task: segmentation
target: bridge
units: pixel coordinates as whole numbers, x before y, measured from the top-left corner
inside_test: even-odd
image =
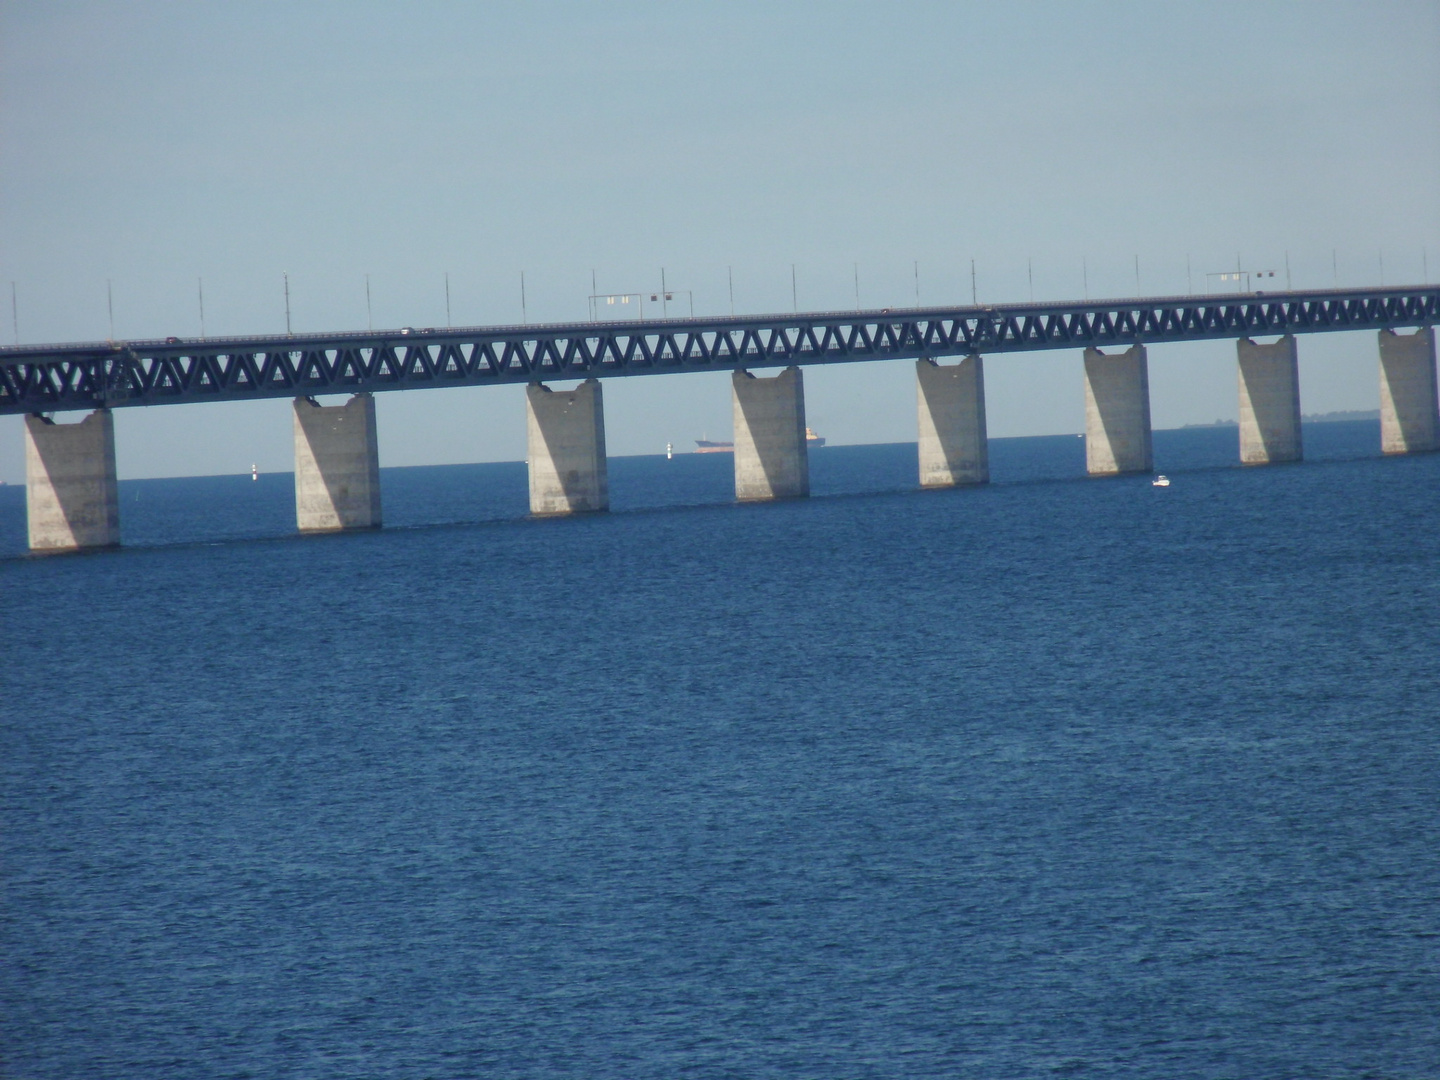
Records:
[[[889,359],[916,360],[920,485],[935,488],[988,481],[982,356],[989,354],[1083,348],[1088,472],[1095,476],[1152,469],[1147,345],[1221,338],[1238,341],[1240,460],[1249,465],[1301,459],[1296,335],[1366,329],[1379,332],[1383,452],[1410,453],[1438,448],[1434,325],[1440,317],[1440,285],[1069,302],[819,312],[781,315],[211,338],[119,341],[0,348],[0,414],[26,415],[27,503],[32,551],[112,546],[119,541],[112,409],[128,407],[285,397],[295,400],[297,521],[301,532],[376,527],[381,521],[373,394],[386,390],[526,383],[531,507],[537,515],[602,510],[608,507],[600,378],[720,370],[732,372],[737,500],[788,498],[809,494],[801,366]],[[94,409],[80,424],[55,424],[47,413]],[[315,396],[352,393],[347,405],[319,407]],[[554,394],[545,383],[579,379],[581,386]],[[774,378],[755,378],[750,369],[785,368]],[[1279,336],[1267,346],[1252,338]]]

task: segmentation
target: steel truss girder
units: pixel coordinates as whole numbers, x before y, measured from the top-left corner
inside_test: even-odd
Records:
[[[1139,299],[1122,301],[815,313],[723,319],[684,319],[610,324],[596,323],[193,340],[144,341],[0,348],[0,414],[460,386],[779,366],[1028,351],[1431,325],[1440,322],[1440,286]]]

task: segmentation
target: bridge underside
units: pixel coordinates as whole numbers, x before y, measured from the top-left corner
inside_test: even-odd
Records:
[[[80,424],[58,425],[45,416],[26,415],[27,507],[32,551],[60,551],[114,545],[120,540],[112,412],[102,407]],[[374,397],[361,391],[344,406],[322,407],[306,396],[294,398],[297,526],[301,532],[378,527],[381,521]],[[530,511],[546,515],[607,510],[608,485],[601,383],[590,378],[571,390],[556,392],[536,380],[526,388]],[[802,369],[793,365],[771,379],[738,368],[732,375],[735,487],[738,501],[805,497],[809,493],[808,448]],[[983,359],[973,354],[956,365],[939,365],[927,356],[916,361],[919,481],[922,487],[947,487],[988,481]],[[1151,471],[1153,464],[1146,347],[1140,344],[1107,353],[1089,346],[1084,353],[1086,471],[1095,476]],[[1299,371],[1295,336],[1285,335],[1273,345],[1238,339],[1240,461],[1261,466],[1301,458]],[[1435,449],[1438,416],[1434,326],[1408,334],[1379,331],[1382,451],[1403,454]]]
[[[1440,321],[1440,286],[1151,299],[1077,304],[1045,304],[813,314],[712,320],[691,319],[622,324],[587,323],[544,326],[13,347],[0,350],[0,415],[169,404],[656,374],[1081,348],[1117,348],[1164,342],[1428,326]]]

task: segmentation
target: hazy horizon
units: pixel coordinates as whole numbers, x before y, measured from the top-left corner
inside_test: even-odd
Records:
[[[1242,267],[1303,288],[1419,282],[1440,272],[1440,220],[1440,7],[1429,3],[1030,4],[998,10],[982,5],[737,4],[721,7],[313,3],[289,6],[0,2],[0,288],[16,291],[2,337],[33,343],[106,339],[129,338],[198,335],[202,280],[206,336],[285,332],[285,276],[295,332],[446,324],[446,283],[454,325],[516,324],[531,323],[587,319],[590,294],[668,287],[711,315],[742,313],[956,304],[981,303],[1206,292],[1206,276]],[[286,400],[115,412],[121,477],[289,469],[293,448]],[[520,459],[525,439],[519,388],[377,395],[382,465]],[[647,453],[730,427],[727,376],[607,381],[607,440],[615,455]],[[915,390],[908,362],[809,367],[808,417],[838,445],[913,439]],[[986,371],[990,431],[996,437],[1079,430],[1084,421],[1079,352],[994,356]],[[1169,428],[1235,413],[1234,345],[1213,341],[1150,347],[1154,423]],[[1379,402],[1373,334],[1308,335],[1299,346],[1305,412],[1371,409]],[[0,417],[0,480],[24,481],[20,421]]]

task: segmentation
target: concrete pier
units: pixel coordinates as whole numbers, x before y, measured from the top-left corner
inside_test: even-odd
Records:
[[[1088,347],[1084,354],[1086,413],[1086,465],[1090,476],[1152,471],[1153,465],[1147,355],[1144,345],[1136,344],[1122,353],[1106,354]]]
[[[294,403],[296,521],[301,532],[310,532],[373,528],[381,526],[381,508],[375,404],[371,394],[356,394],[344,405],[322,407],[310,398],[298,398]]]
[[[527,386],[527,437],[529,472],[530,509],[533,514],[548,515],[604,511],[609,509],[608,482],[602,390],[599,381],[590,378],[571,391],[553,391],[538,382]]]
[[[1379,331],[1381,440],[1383,454],[1405,454],[1440,449],[1440,420],[1437,416],[1437,381],[1435,335],[1433,327],[1425,327],[1412,334],[1401,335],[1389,330]]]
[[[743,370],[733,372],[734,459],[736,499],[742,502],[809,496],[808,460],[802,371],[792,365],[773,378],[758,378]]]
[[[1302,457],[1302,436],[1296,341],[1293,335],[1288,335],[1273,344],[1263,345],[1244,337],[1237,342],[1239,399],[1239,447],[1241,463],[1249,465],[1299,461]]]
[[[120,542],[118,498],[113,417],[109,410],[99,410],[72,424],[60,424],[36,415],[25,416],[25,434],[28,540],[31,551],[56,552],[118,546]]]
[[[988,450],[982,357],[972,354],[956,365],[941,366],[929,358],[917,359],[918,434],[919,480],[921,487],[942,487],[989,482]]]

